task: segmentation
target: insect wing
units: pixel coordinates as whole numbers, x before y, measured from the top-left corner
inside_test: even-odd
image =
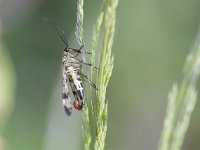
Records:
[[[78,75],[78,70],[77,70],[72,67],[68,67],[69,74],[68,75],[69,82],[71,87],[72,91],[73,94],[75,99],[75,103],[74,104],[78,102],[78,108],[77,105],[74,105],[75,109],[81,110],[84,106],[84,98],[83,87],[81,79],[79,73]]]
[[[79,109],[82,109],[84,106],[84,98],[85,100],[84,94],[82,81],[78,71],[76,71],[75,73],[74,71],[76,78],[76,80],[74,82],[76,89],[78,97],[79,105]]]
[[[72,109],[71,98],[70,100],[69,89],[67,83],[67,74],[65,64],[63,61],[62,68],[62,91],[63,89],[62,94],[63,105],[65,110],[65,111],[68,116],[71,115]]]

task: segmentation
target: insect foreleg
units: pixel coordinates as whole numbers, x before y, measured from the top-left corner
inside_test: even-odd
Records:
[[[78,49],[66,47],[65,50],[66,51],[76,53],[80,54],[78,53],[83,54],[81,53],[88,54],[92,54],[90,52],[86,52],[82,51],[82,48],[85,46],[83,45]]]

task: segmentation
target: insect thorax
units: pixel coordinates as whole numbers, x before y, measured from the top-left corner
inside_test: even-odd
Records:
[[[66,68],[67,71],[68,69],[68,67],[73,67],[74,70],[80,70],[82,66],[82,65],[81,61],[77,59],[74,55],[68,52],[64,52],[63,60],[62,60]]]

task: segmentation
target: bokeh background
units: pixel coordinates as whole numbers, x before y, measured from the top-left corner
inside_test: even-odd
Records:
[[[115,56],[114,68],[107,92],[107,97],[109,100],[109,106],[108,129],[105,150],[156,150],[163,123],[167,102],[168,93],[175,81],[179,82],[181,75],[183,66],[186,56],[195,40],[198,29],[200,17],[200,0],[180,0],[174,1],[170,0],[166,1],[160,0],[121,0],[117,9],[117,15],[116,30],[113,48],[113,53]],[[63,110],[61,98],[61,61],[64,45],[53,28],[48,24],[42,21],[43,16],[49,18],[61,29],[64,28],[70,47],[78,47],[75,37],[76,7],[76,1],[64,0],[57,1],[53,0],[1,0],[0,4],[1,34],[1,44],[4,48],[1,53],[2,57],[5,58],[5,62],[9,62],[12,76],[6,76],[12,86],[9,92],[9,104],[6,111],[7,117],[0,121],[5,122],[1,127],[1,132],[0,145],[2,144],[9,150],[77,150],[81,149],[82,140],[81,119],[81,112],[73,111],[72,117],[67,117]],[[200,145],[199,141],[200,137],[200,104],[198,99],[183,146],[183,150],[200,150]],[[85,16],[84,21],[86,48],[90,51],[92,30],[100,7],[101,1],[93,0],[85,0]],[[4,87],[4,82],[1,80],[1,87]],[[6,68],[0,68],[1,73]]]

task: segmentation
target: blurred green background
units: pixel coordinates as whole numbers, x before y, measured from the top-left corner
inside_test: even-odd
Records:
[[[105,150],[155,150],[157,146],[161,130],[166,109],[168,92],[171,88],[174,81],[180,81],[183,66],[186,56],[196,37],[200,18],[200,0],[180,0],[174,1],[170,0],[166,1],[162,0],[121,0],[117,9],[117,17],[115,38],[113,48],[113,52],[115,56],[114,68],[107,92],[107,97],[109,100],[109,106],[108,129]],[[2,28],[1,42],[6,48],[6,52],[10,57],[14,67],[16,78],[16,82],[14,98],[14,108],[8,109],[11,113],[3,129],[2,136],[4,143],[9,150],[77,150],[81,149],[82,137],[81,112],[73,111],[72,117],[67,117],[64,112],[61,99],[61,61],[64,45],[53,28],[48,24],[42,21],[43,16],[49,18],[59,26],[59,28],[63,27],[66,33],[69,45],[72,47],[79,47],[75,38],[76,8],[76,1],[62,0],[58,1],[52,0],[2,0],[0,4],[0,13]],[[200,104],[198,100],[197,102],[183,146],[183,150],[200,150],[200,145],[199,141],[200,137]],[[89,52],[91,45],[92,26],[93,27],[97,17],[101,1],[85,0],[85,16],[84,20],[86,48]]]

